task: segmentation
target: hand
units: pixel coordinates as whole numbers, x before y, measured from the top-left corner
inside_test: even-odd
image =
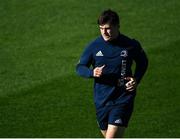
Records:
[[[96,77],[100,77],[102,75],[102,71],[105,66],[106,65],[104,65],[100,67],[96,67],[93,71],[93,76]]]
[[[126,78],[124,79],[129,81],[125,84],[126,90],[130,92],[135,90],[137,86],[136,79],[132,77],[124,77]]]

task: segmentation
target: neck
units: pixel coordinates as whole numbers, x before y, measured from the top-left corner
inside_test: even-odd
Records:
[[[107,42],[116,42],[118,39],[120,35],[120,32],[118,32],[118,34],[112,39]]]

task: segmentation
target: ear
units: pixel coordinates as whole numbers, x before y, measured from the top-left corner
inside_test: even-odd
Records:
[[[118,24],[114,26],[115,28],[119,29],[120,27],[120,25]]]

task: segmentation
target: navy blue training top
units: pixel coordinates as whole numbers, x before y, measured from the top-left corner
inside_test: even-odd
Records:
[[[76,67],[76,72],[77,70],[78,75],[89,78],[94,78],[94,101],[97,109],[105,106],[121,104],[127,104],[133,101],[136,94],[136,91],[130,92],[125,91],[125,86],[126,80],[123,78],[130,76],[135,78],[138,84],[142,78],[147,68],[148,62],[146,55],[139,42],[133,39],[131,39],[124,35],[119,34],[118,38],[111,41],[105,41],[101,36],[97,38],[88,45],[81,56],[80,60]],[[93,68],[102,66],[105,65],[103,69],[101,77],[93,77]],[[136,67],[133,75],[131,68],[133,61],[135,61]]]

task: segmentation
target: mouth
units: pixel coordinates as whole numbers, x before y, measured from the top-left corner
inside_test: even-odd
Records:
[[[105,36],[107,39],[111,39],[113,37],[109,35],[107,37],[107,35]]]
[[[109,41],[112,40],[112,37],[108,36],[105,36],[103,37],[105,41]]]
[[[109,35],[104,34],[105,37],[107,38],[111,38],[111,36]]]

